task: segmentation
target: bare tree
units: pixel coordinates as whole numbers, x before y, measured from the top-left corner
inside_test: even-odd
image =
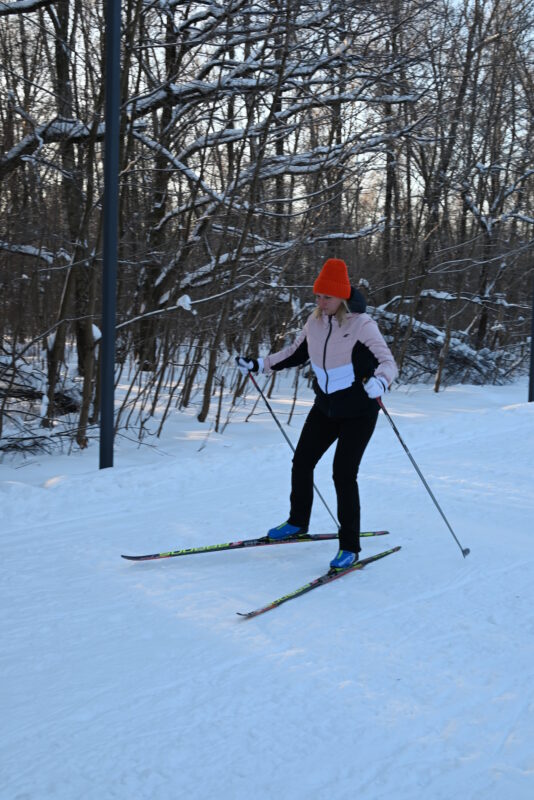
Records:
[[[169,0],[156,3],[128,0],[123,5],[123,20],[117,374],[130,381],[117,424],[139,426],[140,436],[164,395],[167,415],[173,402],[182,408],[196,401],[199,420],[206,420],[222,383],[237,395],[241,386],[224,374],[232,351],[274,347],[296,332],[309,308],[310,288],[322,260],[330,254],[346,258],[353,280],[365,279],[374,313],[381,315],[407,380],[438,374],[437,388],[449,379],[504,380],[521,361],[527,337],[524,309],[531,273],[533,169],[532,156],[532,0],[399,0],[376,3],[328,0],[234,0],[195,5]],[[103,120],[103,8],[78,0],[0,3],[0,122],[2,126],[0,263],[1,303],[0,407],[5,422],[30,411],[48,427],[40,435],[51,436],[67,405],[71,409],[68,427],[83,448],[98,417],[98,341]],[[26,385],[27,368],[39,377]]]

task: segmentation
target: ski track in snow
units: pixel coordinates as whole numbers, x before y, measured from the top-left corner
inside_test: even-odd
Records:
[[[187,414],[169,422],[158,452],[119,442],[114,470],[98,471],[96,447],[76,455],[5,460],[0,465],[0,522],[4,549],[0,612],[1,630],[0,800],[166,800],[256,799],[413,800],[531,800],[534,795],[534,629],[532,528],[534,505],[532,484],[534,404],[527,404],[525,380],[507,387],[453,387],[435,396],[429,387],[402,388],[388,396],[388,408],[470,557],[464,560],[385,419],[381,419],[360,470],[363,528],[388,528],[391,536],[362,540],[364,556],[401,543],[401,551],[253,620],[239,620],[234,612],[251,610],[323,573],[336,547],[332,541],[208,554],[135,564],[120,559],[120,553],[149,553],[259,535],[285,518],[291,455],[270,418],[261,412],[244,424],[250,405],[234,413],[224,436],[212,435]],[[334,509],[330,453],[317,468],[316,483]],[[311,528],[318,533],[333,530],[329,515],[316,500]],[[295,443],[311,399],[307,395],[287,432]],[[271,401],[278,412],[288,408],[290,383]]]

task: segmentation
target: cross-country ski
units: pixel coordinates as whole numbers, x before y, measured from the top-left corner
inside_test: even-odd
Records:
[[[134,561],[146,561],[198,554],[240,549],[298,543],[327,541],[337,539],[339,534],[329,533],[323,534],[301,534],[284,539],[274,540],[270,539],[266,536],[230,542],[176,550],[154,554],[142,555],[121,555],[123,559]],[[359,533],[361,537],[366,537],[387,535],[390,531],[380,530],[378,531],[367,531]]]
[[[237,612],[238,615],[244,618],[252,618],[271,610],[290,600],[294,599],[319,587],[329,583],[355,571],[363,569],[366,565],[385,557],[400,550],[400,545],[390,549],[369,557],[360,560],[355,564],[343,570],[337,570],[331,569],[323,575],[307,583],[295,590],[283,596],[272,601],[265,606],[249,612]]]

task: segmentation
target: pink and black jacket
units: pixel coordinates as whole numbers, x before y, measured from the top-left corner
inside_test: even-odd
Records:
[[[373,414],[378,412],[378,401],[369,398],[363,387],[363,380],[374,376],[384,378],[388,387],[399,373],[393,356],[376,323],[368,314],[349,312],[340,326],[335,317],[330,317],[324,314],[317,318],[313,312],[308,318],[301,333],[292,344],[278,352],[265,357],[263,367],[265,372],[275,371],[304,364],[309,360],[315,374],[313,386],[316,396],[316,404],[322,412],[331,417],[355,417],[361,414]]]

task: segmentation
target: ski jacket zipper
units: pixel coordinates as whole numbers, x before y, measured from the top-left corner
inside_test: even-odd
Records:
[[[325,394],[328,395],[328,383],[329,379],[328,372],[326,368],[326,353],[328,341],[332,332],[332,318],[330,315],[328,318],[329,330],[325,341],[323,353],[323,368],[325,372]]]

